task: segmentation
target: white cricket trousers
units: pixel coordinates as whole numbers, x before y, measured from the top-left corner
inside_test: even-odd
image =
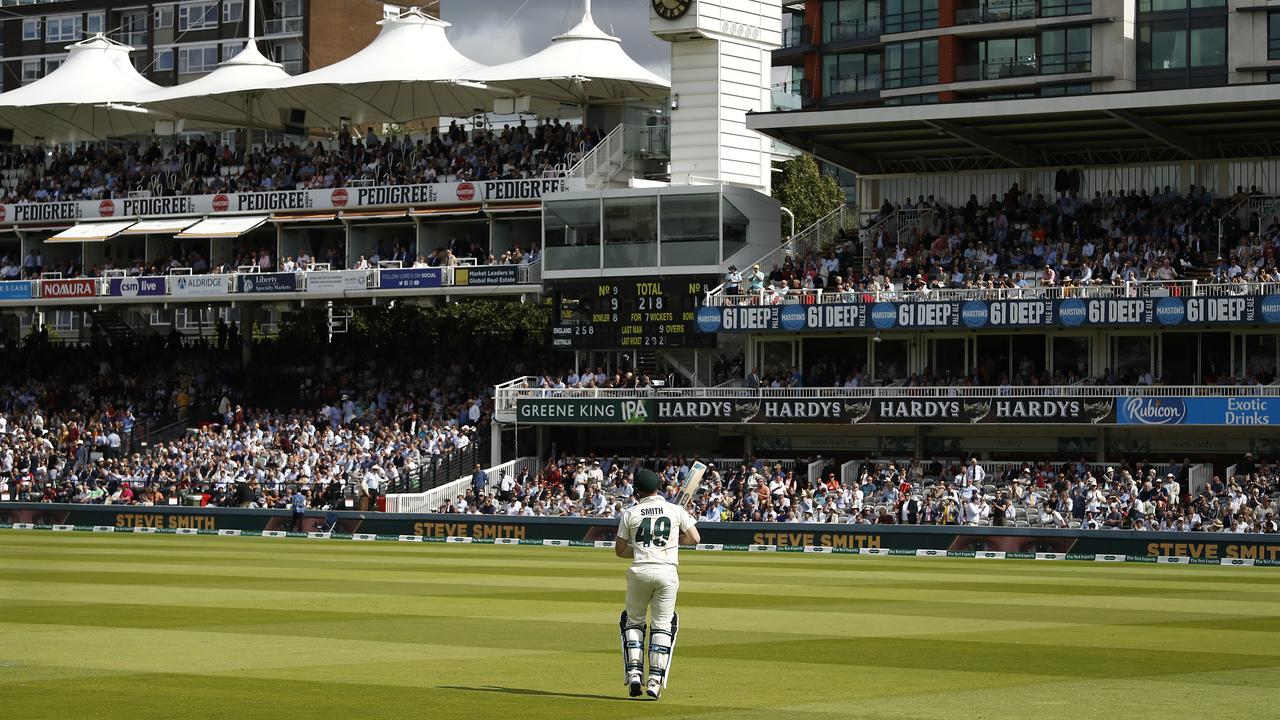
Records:
[[[626,608],[628,625],[642,627],[648,610],[649,627],[670,630],[679,584],[679,577],[675,566],[659,564],[632,565],[627,574],[627,585]]]

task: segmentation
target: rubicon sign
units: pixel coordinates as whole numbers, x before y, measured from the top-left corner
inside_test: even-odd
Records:
[[[457,186],[456,193],[458,200],[463,201],[470,201],[474,199],[476,194],[475,186],[470,182],[463,182]]]
[[[212,202],[212,207],[215,212],[225,212],[230,206],[229,198],[223,194],[218,194],[213,197]]]
[[[99,215],[102,217],[112,217],[115,213],[115,209],[113,201],[110,199],[103,199],[99,205]]]
[[[348,203],[349,198],[347,190],[341,188],[337,188],[331,194],[331,204],[335,207],[345,207]]]
[[[44,280],[40,282],[41,298],[67,298],[90,297],[95,295],[96,288],[95,281],[91,279],[59,279],[55,280]]]

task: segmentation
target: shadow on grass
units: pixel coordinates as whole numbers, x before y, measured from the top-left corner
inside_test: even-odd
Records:
[[[475,687],[444,685],[438,688],[442,689],[477,692],[503,693],[515,695],[582,699],[631,702],[632,699],[617,696],[577,693],[565,693],[523,688],[514,688],[495,686]]]

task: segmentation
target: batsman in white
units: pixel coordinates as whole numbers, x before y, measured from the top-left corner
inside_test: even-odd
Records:
[[[618,557],[634,560],[627,574],[626,609],[620,618],[625,678],[631,697],[639,697],[642,692],[657,700],[666,684],[678,626],[675,604],[679,583],[677,571],[679,544],[699,544],[700,537],[693,518],[682,506],[667,502],[660,493],[661,480],[654,472],[643,469],[635,473],[634,494],[637,502],[621,512],[614,550]],[[681,499],[695,492],[702,473],[692,471],[682,488]],[[649,630],[647,683],[642,687],[646,612],[648,616]]]

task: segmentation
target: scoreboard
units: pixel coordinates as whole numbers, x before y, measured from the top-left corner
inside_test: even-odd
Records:
[[[703,300],[705,292],[715,287],[715,278],[689,276],[682,278],[652,279],[639,278],[611,279],[557,283],[551,286],[553,309],[551,339],[553,348],[568,350],[614,350],[658,348],[714,347],[715,334],[697,332],[695,312]]]

